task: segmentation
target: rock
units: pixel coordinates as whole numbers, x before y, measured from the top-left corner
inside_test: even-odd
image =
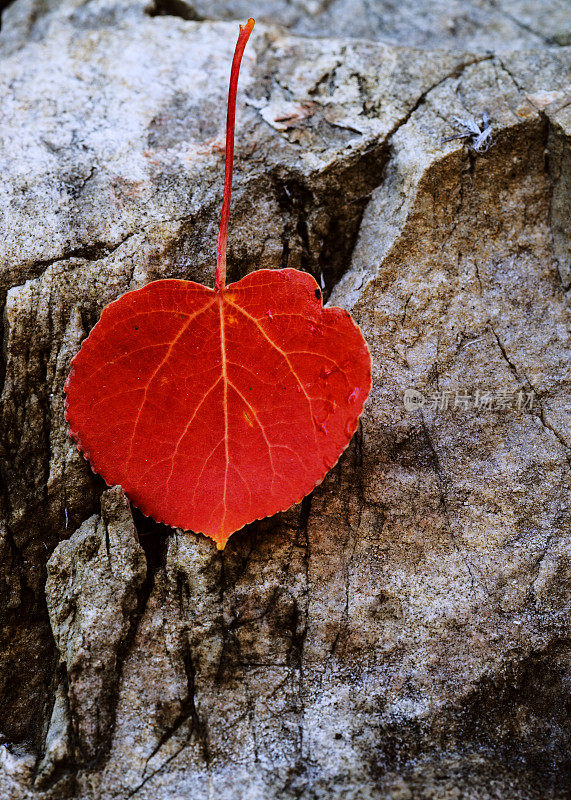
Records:
[[[265,6],[245,55],[239,97],[236,174],[229,248],[230,281],[258,267],[294,266],[314,273],[330,302],[348,308],[359,322],[373,354],[374,385],[359,431],[337,466],[303,504],[234,535],[222,554],[204,537],[167,529],[131,512],[118,489],[105,490],[68,438],[63,412],[63,386],[70,361],[106,303],[158,277],[185,277],[212,285],[223,168],[224,101],[237,23],[219,20],[256,13],[237,4],[124,0],[16,1],[3,12],[0,51],[3,55],[2,236],[5,370],[0,412],[3,491],[0,514],[2,644],[0,797],[40,800],[59,798],[364,798],[495,797],[563,800],[568,747],[570,394],[569,377],[569,58],[562,7],[554,0],[540,15],[527,4],[380,4],[372,16],[358,3],[271,3]],[[455,118],[480,120],[485,110],[492,120],[492,147],[478,155],[465,140],[442,141],[460,131]]]
[[[56,690],[52,712],[45,741],[43,758],[38,768],[35,785],[40,788],[45,785],[49,786],[53,781],[59,769],[73,763],[72,728],[66,682],[62,680]]]
[[[181,0],[175,3],[164,0],[154,0],[150,7],[153,14],[175,14],[189,20],[256,18],[267,23],[283,25],[298,34],[310,36],[330,36],[375,39],[394,44],[435,49],[461,47],[476,51],[488,51],[522,47],[542,47],[548,44],[567,45],[571,44],[571,30],[568,7],[564,1],[550,2],[548,13],[544,6],[519,0],[504,0],[501,4],[467,3],[460,0],[436,0],[430,3],[420,3],[414,0],[397,3],[383,1],[372,4],[362,0],[329,0],[325,2],[300,0],[284,3],[279,0],[259,2],[251,0]]]
[[[68,697],[74,731],[75,757],[78,761],[95,762],[111,733],[121,660],[146,575],[146,558],[138,542],[128,503],[119,486],[105,491],[101,498],[101,517],[91,516],[71,537],[56,548],[47,565],[46,597],[52,630],[65,671],[68,685],[67,697],[60,683],[46,740],[46,753],[43,759],[56,764],[65,758],[69,751],[66,701]],[[40,772],[43,778],[48,769],[45,763]]]

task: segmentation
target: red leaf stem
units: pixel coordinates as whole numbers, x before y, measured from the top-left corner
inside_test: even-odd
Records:
[[[241,25],[233,59],[229,86],[226,137],[226,153],[224,191],[222,210],[217,249],[217,266],[215,282],[215,288],[218,292],[224,288],[226,279],[226,253],[232,183],[234,146],[236,98],[239,73],[243,53],[255,23],[251,17],[245,25]]]

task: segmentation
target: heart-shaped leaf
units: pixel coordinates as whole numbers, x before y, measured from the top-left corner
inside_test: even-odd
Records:
[[[348,313],[338,308],[323,309],[320,290],[311,276],[291,269],[257,271],[219,292],[195,283],[176,280],[158,281],[126,294],[107,307],[75,359],[67,385],[67,416],[72,434],[93,467],[110,484],[120,484],[135,505],[158,521],[210,535],[222,547],[231,533],[251,521],[290,507],[310,492],[336,462],[355,431],[370,385],[370,359],[364,339]]]
[[[320,289],[312,277],[292,269],[256,271],[226,288],[226,245],[231,190],[236,90],[241,57],[254,23],[251,19],[240,30],[231,72],[228,107],[225,188],[218,247],[215,290],[189,281],[162,280],[126,294],[107,306],[73,362],[66,386],[66,412],[71,434],[92,466],[111,485],[120,484],[129,498],[146,514],[171,526],[203,532],[223,548],[229,536],[247,523],[290,507],[313,489],[336,462],[353,435],[371,384],[371,361],[361,332],[344,309],[323,307]]]

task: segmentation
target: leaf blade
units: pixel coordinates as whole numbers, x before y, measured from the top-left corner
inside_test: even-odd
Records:
[[[206,534],[223,547],[231,533],[254,520],[282,511],[304,498],[335,464],[352,437],[370,387],[370,355],[361,333],[347,312],[337,308],[323,309],[319,288],[311,276],[290,270],[258,270],[220,292],[186,281],[159,281],[123,296],[107,307],[74,361],[66,386],[66,413],[72,437],[97,472],[110,484],[119,483],[133,503],[149,516],[167,524]],[[158,334],[163,345],[150,346]],[[108,429],[107,418],[117,421]]]

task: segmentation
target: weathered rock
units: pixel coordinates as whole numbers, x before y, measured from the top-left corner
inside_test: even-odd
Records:
[[[36,787],[49,786],[56,778],[59,771],[73,764],[72,725],[67,688],[67,680],[62,680],[56,690],[53,707],[45,739],[44,752],[41,762],[38,766],[35,782]]]
[[[559,4],[541,15],[521,3],[445,5],[432,4],[385,6],[371,19],[357,2],[266,4],[269,27],[258,25],[244,59],[229,259],[232,280],[258,267],[294,266],[312,271],[334,303],[348,308],[360,322],[374,358],[374,386],[358,434],[334,471],[302,505],[234,535],[222,555],[206,539],[134,518],[148,561],[147,575],[129,509],[116,490],[103,490],[67,436],[62,389],[71,359],[106,302],[157,277],[183,277],[212,283],[223,164],[224,98],[236,24],[199,19],[256,14],[236,4],[124,0],[45,2],[18,0],[3,15],[2,258],[5,376],[0,413],[4,495],[1,508],[2,732],[0,798],[296,798],[564,798],[568,747],[570,511],[569,258],[569,53],[564,47],[566,20]],[[493,146],[481,156],[448,137],[459,131],[453,118],[479,117],[485,109],[493,119]],[[405,408],[404,391],[414,389],[425,405]],[[334,36],[315,40],[272,27],[276,21],[298,33]],[[496,396],[492,408],[473,404],[486,391]],[[391,44],[346,38],[352,34],[387,39]],[[447,50],[412,50],[410,43]]]
[[[146,558],[138,542],[128,502],[119,487],[105,491],[101,497],[101,516],[90,517],[71,537],[56,548],[47,565],[46,597],[52,630],[65,671],[70,709],[74,729],[75,759],[81,762],[93,762],[99,759],[111,732],[119,673],[119,666],[146,574]],[[57,694],[46,740],[47,754],[56,763],[68,755],[65,695],[60,688]],[[44,776],[47,768],[39,771]]]

